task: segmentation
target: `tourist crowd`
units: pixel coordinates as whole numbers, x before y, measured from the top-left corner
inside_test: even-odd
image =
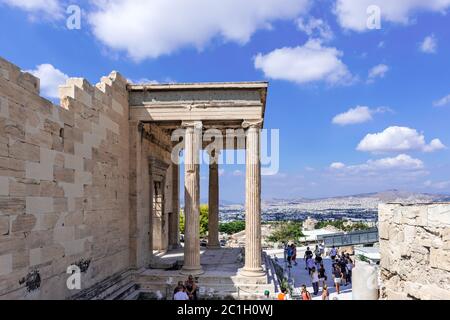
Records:
[[[331,260],[331,270],[326,270],[323,259],[325,252],[322,246],[316,245],[314,251],[307,247],[303,257],[304,264],[304,268],[308,274],[313,290],[312,295],[308,290],[306,284],[302,284],[300,290],[300,296],[301,300],[312,300],[312,296],[319,296],[320,286],[322,289],[320,295],[323,300],[329,300],[330,294],[327,281],[330,274],[333,281],[338,296],[341,292],[341,287],[351,284],[352,278],[352,271],[355,264],[348,253],[339,252],[338,248],[333,247],[329,250],[328,254]],[[181,281],[178,284],[173,293],[173,300],[197,300],[197,296],[198,286],[191,274],[185,282]],[[292,268],[299,267],[297,260],[297,247],[293,244],[285,244],[284,249],[284,259],[288,268]],[[286,300],[290,299],[287,288],[283,287],[276,297],[277,300]],[[265,291],[264,296],[265,300],[273,300],[269,291]]]
[[[307,289],[306,283],[301,286],[301,300],[311,300],[313,295],[318,297],[321,285],[322,289],[321,296],[323,300],[329,300],[330,293],[327,285],[328,275],[330,274],[333,280],[334,285],[336,289],[336,293],[339,295],[341,291],[341,287],[351,284],[352,278],[352,272],[354,265],[349,253],[342,252],[339,255],[339,250],[333,246],[328,253],[332,261],[331,270],[326,270],[323,261],[323,257],[325,254],[323,246],[316,245],[314,252],[308,246],[305,252],[303,258],[305,265],[305,269],[308,273],[313,290],[312,296]],[[295,244],[285,245],[284,250],[284,257],[288,268],[293,268],[298,266],[297,257],[297,249]],[[285,300],[290,299],[286,288],[282,288],[277,297],[278,300]]]

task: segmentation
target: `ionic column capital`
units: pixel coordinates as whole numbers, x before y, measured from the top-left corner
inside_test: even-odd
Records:
[[[181,127],[186,128],[202,129],[203,128],[203,124],[202,121],[182,121],[181,126]]]
[[[259,119],[260,120],[247,120],[243,121],[242,126],[245,129],[253,128],[257,129],[261,129],[263,124],[263,120]]]

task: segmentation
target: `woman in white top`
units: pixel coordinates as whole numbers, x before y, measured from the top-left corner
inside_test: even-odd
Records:
[[[317,296],[319,291],[319,273],[315,267],[313,267],[311,273],[311,278],[313,289],[313,294]]]

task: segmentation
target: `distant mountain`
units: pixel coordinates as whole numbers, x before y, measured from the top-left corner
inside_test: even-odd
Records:
[[[319,198],[314,199],[301,197],[293,199],[281,199],[273,198],[262,201],[268,204],[279,203],[293,204],[297,203],[314,202],[337,200],[343,201],[347,200],[366,199],[378,200],[380,202],[406,202],[411,203],[418,202],[422,203],[427,202],[450,202],[450,195],[444,194],[420,193],[394,189],[378,192],[357,194],[351,195],[331,197]]]

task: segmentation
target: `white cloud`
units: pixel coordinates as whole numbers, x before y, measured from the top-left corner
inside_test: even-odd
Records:
[[[260,53],[255,57],[255,68],[263,71],[266,77],[278,80],[285,80],[294,82],[301,84],[318,81],[324,81],[331,85],[348,84],[353,83],[354,79],[347,67],[341,60],[342,52],[332,47],[326,47],[322,46],[321,41],[316,39],[310,39],[302,46],[281,48],[264,55]]]
[[[420,50],[425,53],[436,53],[437,49],[437,40],[433,33],[432,35],[426,37],[420,45]]]
[[[433,103],[434,106],[439,107],[445,106],[450,104],[450,94],[438,100]]]
[[[421,160],[413,158],[410,156],[405,154],[401,154],[395,157],[390,157],[379,159],[374,160],[370,159],[366,163],[354,165],[347,166],[340,162],[334,163],[329,167],[332,169],[336,169],[343,173],[349,174],[370,173],[382,171],[401,170],[421,170],[424,168],[424,164]]]
[[[50,64],[41,64],[36,67],[36,69],[27,71],[40,79],[40,86],[42,95],[51,98],[59,98],[58,88],[60,85],[64,85],[66,81],[69,77],[65,74]]]
[[[412,14],[420,10],[436,12],[444,12],[450,5],[450,0],[426,0],[422,1],[418,0],[337,0],[336,2],[334,11],[338,18],[338,22],[344,29],[348,29],[360,32],[368,31],[367,24],[367,20],[369,16],[367,12],[367,8],[372,5],[376,5],[380,8],[382,21],[404,24],[408,24],[410,22]]]
[[[308,19],[302,18],[297,19],[297,26],[300,30],[304,32],[310,37],[316,38],[320,38],[323,40],[329,40],[333,39],[334,35],[330,27],[324,20],[312,17]]]
[[[58,0],[0,0],[0,2],[9,5],[9,6],[18,8],[31,14],[33,17],[38,14],[44,14],[48,18],[58,19],[63,17],[63,12],[62,7]]]
[[[374,109],[372,109],[366,106],[357,106],[354,108],[352,108],[345,112],[337,115],[333,118],[332,123],[344,126],[345,125],[364,123],[373,120],[373,115],[379,113],[383,113],[391,110],[389,108],[381,107]]]
[[[417,130],[406,127],[393,126],[385,129],[383,132],[366,135],[362,140],[357,147],[357,150],[377,153],[384,152],[396,152],[415,151],[431,152],[446,148],[439,139],[433,139],[428,145],[425,141],[425,138],[423,134],[419,134]]]
[[[157,57],[174,52],[183,47],[191,47],[202,49],[213,40],[217,39],[245,44],[258,29],[270,29],[272,21],[294,19],[309,9],[309,0],[268,0],[264,1],[256,0],[225,0],[221,1],[201,0],[154,0],[150,1],[134,0],[96,0],[97,9],[88,16],[95,36],[108,47],[115,50],[125,50],[132,59],[139,60]]]
[[[345,164],[341,162],[334,162],[330,165],[330,169],[337,169],[337,170],[345,168]]]
[[[368,78],[368,82],[372,82],[377,78],[383,78],[388,71],[389,71],[389,67],[387,65],[383,64],[380,64],[375,66],[369,70]]]

